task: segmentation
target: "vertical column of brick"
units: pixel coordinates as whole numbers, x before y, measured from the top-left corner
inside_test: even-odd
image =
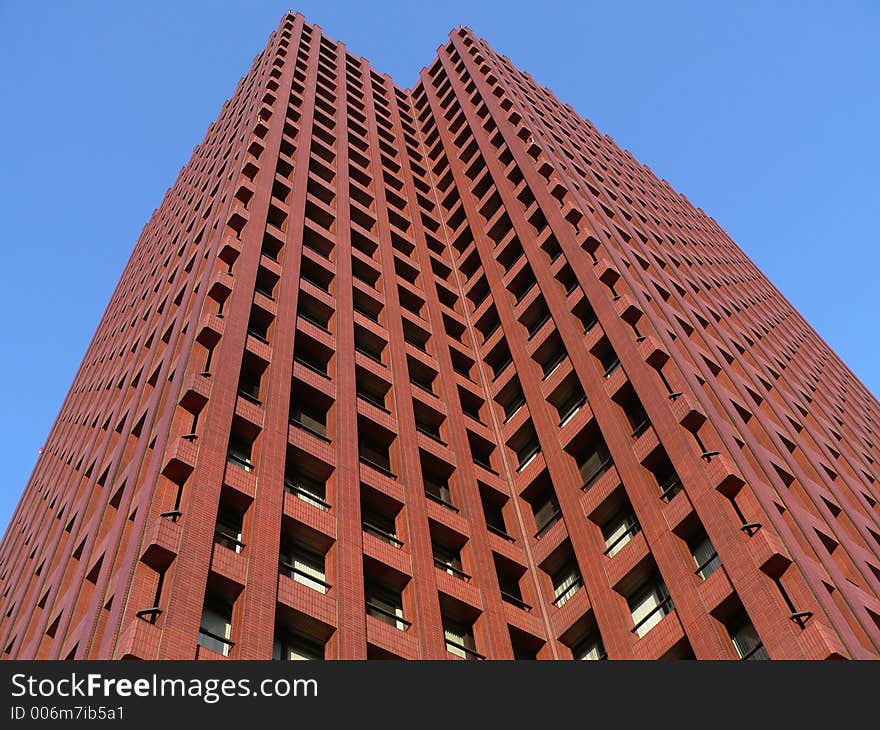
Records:
[[[200,283],[197,277],[178,269],[178,276],[169,281],[168,296],[179,290],[182,304],[176,309],[169,304],[166,310],[166,317],[156,325],[156,333],[169,331],[169,318],[175,322],[166,349],[144,359],[141,371],[131,367],[131,373],[142,372],[141,381],[156,367],[155,360],[162,356],[162,365],[159,370],[159,382],[168,384],[163,388],[158,387],[149,392],[138,448],[132,460],[107,484],[110,495],[125,481],[124,503],[129,504],[113,516],[117,523],[116,531],[121,534],[126,516],[134,515],[135,523],[128,547],[119,564],[114,561],[115,552],[107,550],[87,614],[94,618],[83,627],[78,656],[87,657],[91,651],[91,642],[97,629],[109,586],[115,581],[118,587],[109,592],[116,598],[116,609],[124,609],[127,604],[127,592],[133,580],[142,548],[142,536],[147,525],[158,516],[160,510],[153,500],[155,481],[160,467],[155,450],[149,451],[152,436],[166,440],[178,399],[177,394],[186,376],[184,363],[191,347],[186,327],[195,328],[193,305],[200,302],[196,291]],[[195,256],[203,255],[209,246],[209,237],[202,234],[199,246],[187,241],[184,245],[188,255]],[[145,411],[138,404],[140,397],[132,399],[133,417]],[[180,223],[176,230],[185,238],[192,236]],[[206,288],[211,272],[206,269],[202,285]],[[87,570],[93,564],[91,559],[82,567]],[[131,609],[130,615],[146,605]],[[186,184],[183,193],[194,187]],[[149,331],[149,322],[142,330]],[[145,394],[142,388],[137,396]],[[177,286],[182,278],[182,287]],[[105,515],[110,512],[105,506]]]
[[[554,485],[573,550],[610,655],[623,657],[629,655],[628,634],[618,617],[618,608],[606,586],[603,573],[597,571],[598,563],[586,557],[593,553],[583,528],[583,519],[578,500],[579,480],[568,458],[562,453],[554,425],[550,422],[537,377],[533,375],[535,366],[526,350],[524,337],[514,314],[512,303],[501,281],[503,273],[485,236],[475,236],[476,245],[516,370],[521,376],[520,381],[534,427],[540,441],[543,458]],[[486,151],[480,124],[468,107],[469,102],[446,55],[441,51],[441,63],[461,105],[466,119],[483,153],[484,159],[518,237],[526,250],[534,245],[531,231],[523,227],[517,208],[508,201],[509,182],[499,170],[493,151]],[[463,192],[469,187],[465,178],[459,179],[458,186],[466,205],[468,219],[475,222],[481,218],[471,194]],[[515,471],[511,470],[510,482],[516,484]],[[503,441],[498,447],[503,450],[507,448]],[[429,95],[434,100],[433,90]]]
[[[186,377],[202,365],[188,362],[198,330],[203,305],[213,274],[219,246],[220,232],[229,214],[232,182],[237,181],[242,162],[229,153],[218,177],[224,182],[204,217],[205,222],[200,244],[195,252],[195,260],[200,261],[206,256],[208,265],[203,268],[201,279],[194,274],[189,277],[187,292],[186,322],[180,333],[181,342],[176,360],[168,356],[162,363],[156,377],[155,395],[164,405],[153,427],[155,443],[171,446],[173,442],[171,431],[174,412],[178,405],[179,393]],[[142,606],[130,607],[128,593],[135,588],[131,584],[135,562],[141,548],[140,540],[132,540],[124,559],[131,568],[127,570],[115,570],[106,578],[108,587],[105,591],[100,578],[95,594],[94,612],[100,612],[102,595],[109,594],[114,599],[100,645],[89,654],[104,657],[112,656],[125,614],[131,620],[134,612]],[[141,471],[132,471],[128,478],[140,513],[149,510],[153,517],[158,511],[152,501],[158,476],[165,462],[166,448],[156,447]],[[244,100],[239,97],[233,107],[241,107],[236,126],[237,146],[243,146],[251,134],[249,117],[246,113]],[[176,565],[172,564],[167,576],[171,585]],[[169,382],[169,372],[173,373],[173,380]],[[190,491],[195,481],[190,481]]]
[[[445,394],[450,447],[456,458],[456,478],[463,511],[469,526],[469,538],[474,559],[473,573],[474,581],[479,589],[489,645],[486,649],[487,655],[500,659],[512,659],[513,654],[502,605],[483,511],[477,484],[477,476],[470,454],[463,414],[457,400],[456,379],[448,347],[441,342],[445,336],[443,315],[435,288],[425,283],[423,286],[439,369],[441,392]],[[424,281],[433,273],[423,225],[418,215],[412,214],[413,235]],[[408,165],[403,165],[403,176],[408,200],[415,211],[419,205],[412,172]],[[400,118],[399,103],[395,95],[392,101],[392,113],[397,140],[403,140],[403,129]],[[476,353],[477,349],[471,325],[467,322],[471,350]],[[432,179],[433,201],[440,210],[436,181]],[[466,302],[459,286],[457,293],[463,311]],[[424,142],[419,131],[419,140],[424,158]],[[444,238],[447,231],[442,219]],[[405,149],[405,143],[401,141],[401,147]]]
[[[213,537],[220,493],[227,468],[227,451],[236,401],[241,361],[248,336],[247,332],[263,236],[283,124],[269,129],[267,137],[254,195],[248,206],[248,219],[241,233],[242,254],[236,262],[235,281],[226,310],[224,330],[215,351],[216,372],[212,374],[211,396],[202,413],[198,439],[199,453],[181,523],[182,530],[179,554],[175,562],[175,574],[170,586],[160,654],[160,658],[190,659],[194,657],[204,595],[213,556]],[[277,37],[275,33],[271,49],[276,51]],[[255,115],[248,124],[253,130]]]
[[[398,429],[396,440],[399,478],[402,483],[405,497],[408,541],[410,550],[415,608],[415,626],[423,658],[445,658],[446,654],[433,560],[432,546],[427,517],[427,508],[414,414],[412,386],[409,382],[406,347],[403,333],[401,306],[399,299],[385,188],[373,96],[374,75],[366,63],[362,63],[370,161],[376,205],[379,251],[384,298],[385,325],[389,342],[391,375]],[[401,165],[406,166],[405,148],[401,142],[398,148]],[[430,273],[429,269],[422,274],[422,287]],[[414,203],[410,200],[410,211]]]
[[[337,94],[336,245],[336,326],[337,330],[335,363],[336,389],[336,424],[337,464],[335,476],[337,527],[336,559],[337,613],[338,619],[335,655],[338,659],[361,660],[367,658],[367,636],[363,557],[363,538],[360,493],[360,468],[357,438],[358,430],[355,367],[350,214],[348,135],[347,113],[345,109],[347,88],[345,47],[341,43],[337,47]]]
[[[18,564],[19,570],[12,577],[17,589],[11,600],[18,605],[19,610],[6,625],[6,635],[18,624],[31,625],[33,642],[28,646],[19,646],[18,656],[33,657],[46,629],[49,620],[61,614],[62,623],[54,630],[55,637],[52,643],[57,655],[59,642],[64,638],[73,598],[82,577],[81,569],[62,586],[61,577],[67,571],[70,554],[82,539],[81,532],[85,525],[85,507],[99,486],[100,469],[94,469],[91,477],[83,479],[78,473],[57,460],[47,464],[51,470],[45,477],[58,482],[59,494],[63,494],[61,519],[63,523],[56,532],[55,537],[48,541],[49,554],[56,556],[50,567],[42,571],[36,586],[21,571],[27,566],[23,561]],[[119,470],[118,461],[126,443],[122,439],[113,453],[107,451],[111,435],[93,431],[88,434],[87,452],[97,453],[101,470],[108,459],[115,472]],[[46,444],[56,443],[63,450],[84,447],[72,439],[69,429],[59,422],[54,425]],[[40,502],[32,503],[28,522],[37,532],[48,531],[56,521],[53,512],[38,513]],[[100,394],[100,399],[110,410],[114,425],[126,404],[115,389]],[[26,605],[20,600],[28,588],[42,595],[48,593],[41,614],[34,614],[35,604]],[[134,414],[129,411],[122,432],[128,434]],[[90,549],[84,549],[77,566],[89,561]],[[29,536],[19,544],[20,555],[24,555],[30,541]],[[113,371],[110,363],[101,367],[101,373],[112,375]],[[94,340],[88,351],[98,349]]]
[[[277,313],[273,330],[271,362],[264,376],[264,409],[259,462],[256,466],[257,488],[248,540],[248,561],[247,584],[242,596],[241,617],[242,632],[238,644],[238,659],[268,659],[272,657],[275,624],[278,566],[284,493],[283,484],[288,432],[294,342],[296,329],[304,211],[313,100],[307,97],[302,110],[301,126],[296,139],[293,189],[291,194],[281,277],[276,298]],[[303,27],[302,16],[295,18],[272,117],[270,122],[261,180],[264,184],[256,189],[255,200],[262,192],[271,199],[278,155],[271,153],[280,148],[280,140],[288,118],[288,100]]]
[[[658,565],[674,598],[676,609],[688,633],[697,656],[713,657],[718,655],[719,646],[685,567],[666,525],[657,519],[656,509],[649,508],[644,469],[635,462],[627,434],[621,428],[595,363],[590,357],[580,361],[575,355],[572,363],[580,378],[602,433],[625,485],[644,484],[641,490],[628,490],[634,507],[638,511],[639,503],[647,505],[640,514],[650,518],[641,522]],[[496,105],[495,99],[460,38],[454,36],[453,41],[508,145],[557,240],[564,241],[571,236],[571,227],[561,216],[546,187],[537,177],[531,162],[526,159],[521,140],[509,129],[509,123]],[[550,275],[546,264],[537,254],[527,251],[528,258],[550,311],[558,313],[554,321],[569,353],[577,353],[582,336],[575,331],[573,319],[568,316],[561,296]],[[603,307],[611,308],[610,299],[595,292],[589,298],[628,376],[643,362],[636,355],[634,344],[616,315],[601,317]],[[542,443],[552,444],[556,428],[547,420],[541,419],[542,409],[533,409],[532,415],[539,438],[543,435]],[[585,522],[572,503],[566,524],[574,544],[575,534],[584,530]],[[498,189],[516,227],[519,209],[508,192]],[[584,555],[588,549],[576,547],[575,554]],[[492,171],[497,180],[504,177],[501,171]],[[545,450],[549,462],[553,452]],[[494,160],[488,159],[490,169],[494,167]],[[565,495],[559,494],[561,507]],[[525,228],[520,235],[527,235]],[[558,451],[556,458],[563,458]]]
[[[71,624],[75,607],[85,583],[85,576],[100,555],[94,553],[97,545],[98,525],[103,517],[115,522],[111,530],[119,539],[134,508],[123,505],[117,511],[107,507],[107,492],[113,493],[115,484],[129,474],[136,473],[147,450],[147,435],[156,416],[159,400],[156,393],[143,405],[140,391],[129,391],[130,385],[136,374],[136,368],[115,366],[109,362],[102,369],[117,387],[101,395],[110,412],[111,423],[117,424],[120,436],[114,449],[110,451],[110,433],[105,435],[103,445],[99,446],[100,431],[93,431],[90,450],[97,455],[91,478],[80,483],[76,493],[69,498],[70,511],[77,517],[67,540],[79,555],[74,573],[70,574],[63,586],[56,583],[51,602],[46,600],[41,625],[61,612],[48,653],[48,657],[64,657],[76,646],[78,656],[85,656],[88,649],[88,637],[95,622],[87,620],[89,615],[97,616],[96,611],[85,611],[84,616],[75,626]],[[109,549],[97,582],[102,586],[92,591],[92,602],[100,608],[106,577],[114,571],[124,574],[126,570],[134,571],[132,562],[127,568],[115,568],[116,552]],[[157,331],[166,331],[178,313],[170,306],[161,312],[155,312],[142,328],[155,327]],[[167,347],[157,340],[144,362],[150,362],[166,355],[173,345],[172,340]],[[143,418],[142,432],[133,453],[130,448],[129,435],[139,415]],[[135,543],[147,515],[137,513],[131,541]],[[170,295],[173,280],[161,283],[155,296],[159,298]],[[129,485],[125,500],[138,493],[134,486]],[[40,640],[44,625],[35,632],[35,641]],[[86,508],[91,504],[92,515],[86,514]],[[146,241],[154,237],[152,231]]]

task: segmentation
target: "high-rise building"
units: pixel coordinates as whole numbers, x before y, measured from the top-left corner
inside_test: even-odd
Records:
[[[122,275],[0,547],[0,654],[6,658],[729,658],[869,658],[880,650],[880,453],[873,439],[880,412],[875,399],[715,222],[466,28],[458,28],[408,91],[296,15],[288,14],[147,224]]]

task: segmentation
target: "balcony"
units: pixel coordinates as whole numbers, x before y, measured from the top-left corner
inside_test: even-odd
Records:
[[[526,612],[531,612],[532,606],[526,603],[523,599],[504,590],[501,590],[500,593],[502,600],[515,606]]]
[[[603,531],[605,539],[606,548],[603,553],[606,557],[614,557],[624,546],[628,544],[641,529],[633,514],[629,514],[624,518],[615,522],[611,525],[607,526]]]
[[[166,464],[162,472],[164,476],[179,484],[183,483],[193,470],[195,466],[198,450],[192,441],[181,437],[172,443],[166,454]]]
[[[466,582],[470,582],[471,576],[460,569],[451,563],[441,558],[435,556],[433,560],[435,567],[454,576],[455,577]]]
[[[536,518],[537,530],[534,535],[534,539],[539,539],[548,532],[551,527],[559,521],[562,516],[561,510],[557,507],[552,513],[545,517]]]
[[[150,566],[155,570],[162,571],[166,569],[177,555],[181,532],[181,528],[176,518],[180,513],[175,511],[163,514],[155,518],[147,531],[143,542],[144,546],[141,556],[141,561]]]

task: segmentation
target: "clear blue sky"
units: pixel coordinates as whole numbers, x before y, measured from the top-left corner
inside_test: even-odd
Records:
[[[876,300],[880,225],[880,4],[875,1],[620,2],[573,0],[566,2],[400,2],[323,0],[292,7],[402,84],[410,86],[455,25],[467,24],[718,221],[875,394],[880,392],[880,327]],[[5,141],[0,168],[3,261],[0,301],[4,345],[0,368],[5,388],[0,436],[6,445],[5,469],[0,484],[0,530],[7,522],[142,226],[289,5],[266,1],[35,2],[31,0],[0,0],[0,133]]]

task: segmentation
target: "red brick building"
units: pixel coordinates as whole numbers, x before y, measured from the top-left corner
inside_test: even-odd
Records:
[[[873,431],[880,417],[879,404],[716,223],[464,27],[457,29],[412,90],[403,90],[296,14],[286,16],[143,231],[63,406],[0,548],[0,653],[5,658],[652,658],[870,658],[880,649],[880,493]]]

